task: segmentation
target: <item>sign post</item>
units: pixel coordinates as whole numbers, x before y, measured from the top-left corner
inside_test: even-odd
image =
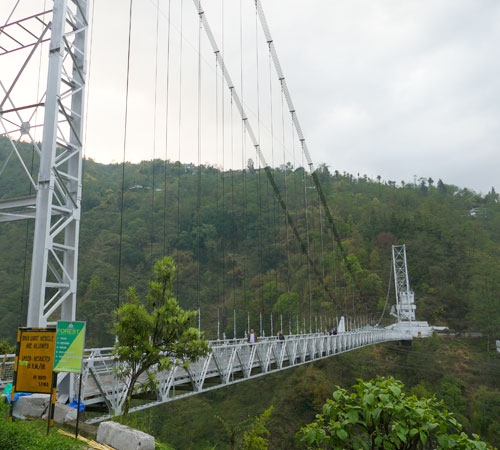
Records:
[[[57,321],[57,327],[54,360],[54,372],[64,372],[81,373],[85,338],[85,322],[77,322]]]
[[[54,391],[55,377],[53,370],[56,329],[52,328],[18,328],[16,356],[14,366],[14,372],[13,387],[11,395],[11,407],[10,420],[12,420],[16,392],[41,393],[50,394],[52,403],[55,399]],[[53,416],[49,411],[48,418],[48,427],[52,424]],[[50,408],[51,413],[54,408]]]
[[[75,437],[78,437],[78,428],[80,411],[83,355],[84,350],[86,322],[78,322],[58,321],[57,326],[54,359],[54,372],[61,372],[80,373],[77,406],[77,420],[76,424]]]
[[[55,340],[55,329],[29,328],[18,328],[18,344],[17,360],[15,361],[16,375],[16,391],[20,392],[43,393],[51,394],[52,390],[52,378]]]

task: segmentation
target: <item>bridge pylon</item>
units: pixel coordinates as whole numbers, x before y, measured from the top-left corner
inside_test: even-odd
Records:
[[[39,12],[28,17],[17,19],[15,7],[11,15],[12,20],[0,29],[2,67],[11,67],[16,60],[18,69],[11,79],[2,75],[0,97],[0,120],[3,134],[9,138],[13,157],[21,164],[32,188],[33,195],[10,199],[0,204],[0,222],[35,218],[28,311],[26,325],[30,327],[44,327],[55,324],[58,319],[75,321],[76,309],[77,272],[80,215],[81,211],[83,124],[86,77],[86,55],[88,23],[88,0],[54,0],[52,10]],[[25,163],[26,143],[32,144],[34,161],[33,167],[38,167],[38,177],[32,176]],[[30,91],[30,87],[37,84],[33,79],[42,67],[47,67],[47,75],[39,74],[41,86],[46,81],[45,92]],[[48,57],[48,61],[37,67],[32,66]],[[42,129],[41,144],[37,134]],[[39,52],[42,59],[33,57]]]
[[[398,319],[397,323],[386,328],[407,333],[414,337],[427,337],[433,334],[433,328],[425,321],[415,321],[416,308],[413,291],[410,287],[406,256],[406,249],[405,245],[392,245],[392,265],[394,277],[396,300],[396,304],[392,306],[390,313]]]
[[[392,245],[392,257],[394,278],[396,298],[396,303],[391,309],[391,315],[395,316],[398,320],[398,322],[410,322],[415,321],[415,316],[416,306],[414,302],[414,292],[411,290],[408,273],[406,257],[406,249],[405,245]]]
[[[88,18],[89,5],[87,0],[54,0],[52,10],[40,12],[18,19],[15,5],[9,20],[0,30],[1,66],[18,68],[11,79],[3,75],[0,85],[0,123],[2,134],[10,139],[11,154],[4,161],[18,160],[31,187],[30,195],[5,200],[0,203],[0,222],[35,218],[28,308],[26,326],[34,327],[54,326],[58,320],[74,321],[76,317],[77,271],[81,207],[83,127],[86,73]],[[33,149],[33,167],[38,168],[37,179],[27,168],[26,143]],[[72,383],[68,375],[59,386],[59,391],[72,396]],[[35,78],[38,71],[40,85],[45,87],[45,92],[39,93]],[[42,130],[41,143],[37,134]],[[41,72],[46,67],[46,76]],[[38,52],[42,58],[34,57]]]

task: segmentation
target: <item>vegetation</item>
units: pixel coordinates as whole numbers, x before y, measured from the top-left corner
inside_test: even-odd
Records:
[[[14,421],[12,422],[8,421],[9,411],[9,405],[5,402],[0,402],[0,449],[5,450],[76,450],[85,448],[82,443],[73,439],[69,439],[52,431],[47,435],[47,421]]]
[[[232,428],[251,417],[258,417],[273,404],[274,408],[266,423],[270,448],[295,448],[294,433],[311,421],[338,384],[347,390],[357,378],[370,379],[380,375],[400,378],[413,395],[442,399],[470,435],[474,433],[500,447],[500,400],[498,376],[500,364],[494,341],[500,337],[500,202],[495,188],[483,194],[427,178],[394,181],[336,172],[321,165],[314,174],[320,180],[336,231],[336,236],[316,190],[307,171],[291,164],[269,169],[282,193],[286,193],[287,212],[306,249],[297,240],[262,169],[256,167],[225,171],[213,167],[160,161],[103,165],[86,159],[84,169],[79,262],[77,319],[87,321],[87,347],[113,346],[115,311],[128,297],[147,300],[151,267],[167,253],[178,267],[171,294],[185,310],[199,310],[201,327],[208,338],[243,336],[249,325],[258,330],[261,314],[265,333],[271,333],[271,312],[275,332],[282,327],[285,333],[320,328],[342,314],[357,320],[387,323],[387,291],[390,286],[391,244],[406,244],[411,285],[416,294],[417,319],[449,327],[449,336],[414,342],[411,348],[382,345],[355,352],[190,398],[147,412],[149,432],[178,448],[207,449],[226,441],[227,433],[218,415]],[[18,326],[26,325],[33,223],[18,221],[0,225],[0,339],[13,346]],[[9,166],[0,179],[0,200],[33,194],[21,174],[23,169]],[[0,137],[0,167],[4,165],[10,147]],[[32,148],[25,146],[23,155],[29,168]],[[182,428],[188,420],[193,431],[187,437]],[[153,308],[144,302],[144,311],[151,315]],[[125,288],[135,286],[134,295]],[[346,257],[339,249],[338,236]],[[467,337],[472,330],[478,337]]]
[[[127,414],[133,392],[141,375],[147,373],[148,377],[146,383],[153,387],[158,383],[153,372],[148,372],[153,367],[159,370],[170,370],[173,366],[182,364],[186,367],[189,362],[207,354],[209,350],[208,343],[193,325],[193,320],[196,316],[196,311],[186,311],[181,308],[175,298],[171,297],[172,287],[176,268],[172,258],[165,257],[154,265],[154,278],[149,284],[149,292],[147,296],[149,311],[139,300],[134,287],[129,288],[127,295],[128,301],[119,308],[116,313],[117,319],[114,326],[117,339],[114,349],[114,353],[119,362],[118,368],[119,376],[128,382],[127,398],[123,414]]]
[[[481,331],[493,344],[500,328],[498,292],[500,288],[500,197],[493,188],[485,195],[425,178],[399,183],[334,172],[321,165],[314,174],[321,184],[333,223],[329,221],[322,202],[314,188],[308,190],[305,199],[303,185],[314,186],[310,175],[301,167],[285,166],[269,170],[281,192],[286,192],[286,208],[294,228],[287,221],[263,170],[256,168],[224,172],[212,167],[161,161],[104,165],[86,159],[84,166],[78,285],[78,319],[87,321],[87,343],[89,347],[114,345],[113,312],[124,301],[127,286],[134,286],[139,297],[146,297],[151,266],[166,254],[172,257],[178,268],[173,290],[182,308],[200,310],[201,329],[211,338],[245,334],[247,323],[258,324],[260,312],[264,311],[263,326],[270,334],[270,312],[276,320],[282,316],[284,332],[319,327],[321,317],[327,322],[340,315],[377,320],[383,311],[389,282],[392,244],[406,244],[411,284],[416,293],[418,318],[459,331],[468,330]],[[2,296],[0,300],[0,339],[15,340],[16,328],[25,322],[30,268],[29,252],[33,233],[33,222],[5,222],[0,229]],[[22,167],[9,167],[2,175],[0,199],[30,195],[30,185],[22,181]],[[0,137],[0,164],[4,164],[9,147]],[[30,161],[31,146],[25,146],[25,160]],[[342,253],[336,239],[342,243]]]
[[[272,406],[267,409],[259,416],[254,419],[251,429],[245,432],[243,436],[243,442],[241,448],[245,450],[268,450],[268,441],[267,437],[270,433],[266,426],[266,422],[269,418],[272,412],[273,407]]]
[[[3,450],[88,450],[95,447],[89,447],[88,440],[95,440],[97,432],[97,426],[93,433],[88,426],[85,434],[86,438],[82,436],[81,429],[77,440],[74,431],[70,425],[61,425],[57,424],[49,430],[47,435],[47,421],[34,419],[9,421],[10,409],[10,405],[6,402],[0,402],[0,448]],[[156,450],[174,450],[167,445],[155,440],[155,446]]]
[[[378,377],[370,381],[359,381],[353,388],[354,392],[350,393],[343,388],[337,387],[332,399],[328,399],[314,422],[301,429],[299,436],[309,447],[341,450],[346,449],[358,449],[373,450],[380,449],[411,450],[440,448],[441,449],[459,449],[468,450],[493,448],[474,435],[471,439],[462,430],[462,426],[446,408],[443,402],[433,398],[418,398],[414,395],[405,395],[403,384],[393,378]]]
[[[15,352],[15,347],[11,345],[7,339],[2,339],[4,340],[0,341],[0,355],[11,354]]]
[[[388,344],[367,347],[331,358],[269,375],[164,405],[132,415],[131,418],[142,417],[142,430],[152,434],[175,448],[198,450],[211,448],[215,445],[222,449],[231,448],[227,430],[234,430],[238,444],[250,418],[258,416],[272,405],[272,413],[266,423],[266,427],[269,431],[269,449],[299,449],[305,446],[294,438],[298,430],[315,420],[316,415],[338,385],[349,391],[358,377],[368,380],[382,376],[403,379],[407,393],[422,398],[434,398],[438,401],[443,401],[447,408],[463,426],[463,431],[469,435],[478,434],[483,440],[499,448],[500,403],[498,397],[498,372],[500,368],[500,359],[492,352],[486,353],[486,341],[480,338],[454,338],[436,337],[415,341],[411,347]],[[190,431],[189,436],[183,433],[188,422]],[[215,417],[220,416],[226,425]]]

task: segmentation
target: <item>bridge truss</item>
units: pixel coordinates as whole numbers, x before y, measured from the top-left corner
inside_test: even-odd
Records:
[[[187,369],[176,367],[169,371],[154,373],[158,380],[156,391],[149,394],[147,400],[142,399],[140,405],[130,408],[130,412],[142,410],[168,402],[198,394],[326,358],[370,345],[386,342],[412,340],[412,334],[407,332],[376,328],[367,328],[330,335],[321,334],[289,335],[284,341],[274,337],[260,339],[256,344],[251,345],[244,339],[210,341],[210,353],[205,357],[190,363]],[[109,412],[104,415],[87,419],[88,424],[106,420],[122,412],[126,398],[127,380],[118,378],[116,374],[116,361],[112,353],[112,348],[86,349],[82,379],[82,401],[88,406],[103,404]],[[9,355],[9,359],[4,365],[0,382],[4,383],[12,377],[14,355]],[[141,389],[139,380],[137,393],[145,392],[146,388]]]

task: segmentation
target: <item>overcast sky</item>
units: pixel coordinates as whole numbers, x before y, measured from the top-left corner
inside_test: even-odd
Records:
[[[287,1],[285,8],[281,0],[263,0],[267,17],[314,160],[327,163],[334,169],[397,181],[410,181],[416,176],[429,178],[486,193],[494,186],[498,192],[500,184],[500,2],[496,0],[341,0]]]
[[[467,188],[486,194],[493,186],[500,191],[500,0],[261,0],[310,153],[315,166],[324,163],[332,170],[402,183],[423,177]],[[127,134],[123,134],[124,123],[129,1],[121,0],[93,0],[92,35],[87,108],[86,155],[102,162],[120,162],[124,159],[136,161],[162,156],[158,150],[151,154],[151,147],[161,147],[164,132],[150,132],[167,115],[175,123],[175,114],[183,115],[182,127],[189,137],[183,138],[183,146],[191,139],[196,140],[196,74],[198,35],[196,31],[197,16],[193,1],[184,0],[181,24],[179,0],[171,0],[170,89],[190,93],[192,98],[181,103],[172,99],[167,113],[159,100],[165,89],[166,63],[155,57],[155,53],[165,55],[167,50],[167,27],[161,24],[155,32],[157,0],[134,1],[132,59],[129,83]],[[203,4],[217,40],[224,29],[224,55],[229,59],[242,45],[238,35],[239,5],[244,4],[250,21],[245,30],[256,29],[252,0],[204,0]],[[213,64],[207,38],[203,35],[203,59],[207,67]],[[236,70],[231,74],[233,81],[242,79],[243,65],[252,66],[251,62],[236,63]],[[169,0],[160,0],[160,18],[166,24]],[[181,41],[184,54],[182,71],[174,67]],[[214,4],[225,9],[224,28],[220,26],[222,14],[211,10]],[[197,164],[196,154],[182,151],[182,158]],[[212,132],[203,130],[206,140],[215,140]],[[152,89],[161,78],[163,87]],[[211,162],[221,165],[220,155]],[[202,156],[201,163],[209,162],[209,156]],[[242,52],[252,58],[250,49]],[[175,152],[167,156],[175,160]],[[204,99],[211,96],[204,90]],[[171,135],[176,126],[170,125]]]

